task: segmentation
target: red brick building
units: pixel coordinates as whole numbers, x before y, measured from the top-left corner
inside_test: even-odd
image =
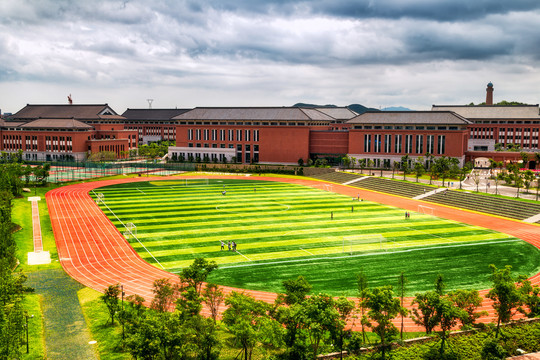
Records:
[[[124,126],[125,118],[119,115],[106,104],[99,105],[28,105],[0,123],[0,151],[11,152],[23,151],[23,159],[27,160],[46,161],[66,159],[83,160],[91,153],[106,151],[115,152],[118,157],[124,157],[129,150],[136,149],[138,140],[136,130],[125,130]]]
[[[233,160],[244,163],[256,162],[265,163],[292,164],[297,163],[300,158],[306,161],[313,153],[339,154],[346,149],[343,137],[348,127],[344,121],[355,116],[354,112],[345,108],[318,108],[280,107],[240,108],[196,108],[173,118],[177,121],[177,135],[176,146],[169,149],[169,158],[182,156],[186,159],[207,157],[211,160],[222,162],[224,158],[229,162]]]

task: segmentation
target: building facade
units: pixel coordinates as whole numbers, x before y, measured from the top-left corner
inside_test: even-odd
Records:
[[[125,119],[125,129],[130,130],[136,130],[138,133],[138,144],[140,145],[163,141],[176,141],[176,121],[172,118],[190,110],[191,109],[132,109],[128,108],[122,115]]]
[[[109,151],[115,153],[119,158],[126,157],[129,151],[137,148],[137,131],[124,129],[124,118],[120,116],[106,104],[98,105],[73,105],[28,105],[0,123],[0,136],[2,140],[0,144],[0,150],[7,152],[23,151],[23,159],[36,161],[73,160],[85,160],[90,153]]]

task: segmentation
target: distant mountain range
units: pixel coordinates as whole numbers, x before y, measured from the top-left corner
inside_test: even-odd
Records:
[[[366,107],[360,104],[352,104],[345,106],[358,114],[362,114],[367,111],[380,111],[379,109]],[[293,105],[293,107],[316,108],[327,108],[338,107],[332,104],[322,105],[302,103],[297,103]],[[385,111],[412,111],[412,110],[404,107],[398,106],[400,107],[388,107],[381,110]]]

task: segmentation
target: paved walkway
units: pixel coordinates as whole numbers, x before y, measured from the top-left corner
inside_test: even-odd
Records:
[[[46,358],[50,360],[71,360],[76,359],[93,360],[97,358],[94,352],[95,345],[89,345],[90,336],[76,292],[84,286],[71,278],[61,269],[50,269],[26,274],[28,278],[27,285],[34,288],[36,293],[43,296],[42,306],[44,321],[44,333],[46,349]]]
[[[39,198],[31,198],[32,212],[33,235],[34,252],[39,252],[43,250],[42,238],[41,233],[40,220],[38,203]]]
[[[51,263],[51,260],[49,251],[43,251],[43,245],[42,238],[40,221],[39,208],[38,202],[42,198],[34,196],[35,197],[29,197],[27,201],[31,201],[32,213],[33,242],[34,251],[27,254],[27,261],[28,265],[48,264]]]

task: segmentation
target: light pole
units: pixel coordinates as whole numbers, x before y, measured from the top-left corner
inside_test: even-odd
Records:
[[[123,341],[125,337],[124,328],[125,319],[124,306],[124,297],[125,293],[123,289],[123,285],[121,285],[121,289],[122,303],[122,337]]]
[[[28,319],[29,317],[32,318],[35,316],[33,315],[28,315],[26,312],[25,315],[25,319],[26,337],[26,352],[28,355],[29,351],[29,334],[28,323]]]

